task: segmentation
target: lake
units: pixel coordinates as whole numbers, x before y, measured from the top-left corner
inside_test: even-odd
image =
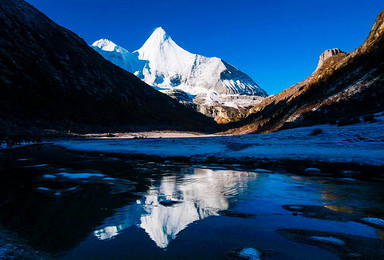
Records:
[[[45,145],[24,149],[17,149],[11,153],[1,155],[0,184],[1,191],[0,222],[6,228],[17,233],[38,250],[46,251],[57,259],[237,259],[238,253],[245,248],[256,248],[264,259],[337,259],[341,258],[376,259],[384,254],[384,226],[380,221],[384,216],[384,184],[380,182],[359,181],[352,179],[339,179],[326,176],[299,176],[294,174],[274,172],[237,165],[191,165],[166,161],[160,162],[113,158],[105,156],[94,157],[79,153],[74,153],[55,147]]]

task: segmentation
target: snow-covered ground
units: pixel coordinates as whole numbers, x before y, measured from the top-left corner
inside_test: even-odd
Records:
[[[218,136],[216,135],[212,135],[196,133],[186,132],[137,132],[135,133],[117,133],[113,134],[113,137],[109,136],[109,137],[104,134],[89,134],[83,135],[86,137],[104,139],[125,139],[146,138],[183,138],[204,137],[209,137]]]
[[[324,125],[286,130],[274,133],[266,134],[231,136],[218,136],[195,138],[166,138],[116,139],[66,140],[53,141],[55,144],[72,150],[83,151],[89,151],[105,153],[119,153],[133,155],[146,155],[162,157],[184,157],[195,158],[201,161],[205,158],[216,159],[223,161],[227,159],[243,161],[261,159],[305,159],[334,162],[354,162],[373,165],[384,165],[384,125],[383,118],[379,116],[379,121],[372,123],[363,123],[340,127],[333,125]],[[310,135],[316,129],[321,129],[322,133],[315,135]]]

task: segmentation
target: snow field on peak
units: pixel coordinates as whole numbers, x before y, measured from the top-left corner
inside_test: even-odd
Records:
[[[234,107],[239,107],[250,106],[260,102],[267,94],[247,75],[238,70],[233,66],[216,57],[210,58],[188,52],[175,43],[171,37],[165,32],[163,28],[158,27],[146,41],[141,48],[132,53],[108,40],[104,39],[99,40],[93,43],[92,47],[109,61],[133,73],[145,82],[164,93],[168,94],[175,90],[184,92],[188,96],[190,96],[190,102],[208,105],[220,105]]]

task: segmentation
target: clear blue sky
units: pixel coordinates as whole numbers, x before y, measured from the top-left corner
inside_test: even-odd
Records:
[[[219,57],[251,76],[258,84],[270,94],[274,94],[306,78],[316,67],[319,55],[326,49],[337,48],[349,52],[361,45],[367,36],[378,14],[384,7],[384,0],[296,0],[286,1],[264,0],[108,0],[26,0],[56,22],[80,35],[89,43],[101,38],[107,38],[130,51],[137,50],[156,27],[162,26],[178,45],[191,52],[208,56]]]

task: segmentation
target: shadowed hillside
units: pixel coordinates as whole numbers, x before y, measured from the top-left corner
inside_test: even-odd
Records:
[[[4,131],[11,131],[22,128],[50,128],[62,130],[72,130],[85,132],[92,131],[123,131],[159,129],[195,130],[200,131],[212,130],[214,122],[210,119],[181,105],[176,101],[158,92],[141,81],[132,74],[112,64],[87,45],[85,41],[70,31],[57,25],[43,14],[22,0],[1,0],[0,5],[0,128]]]

